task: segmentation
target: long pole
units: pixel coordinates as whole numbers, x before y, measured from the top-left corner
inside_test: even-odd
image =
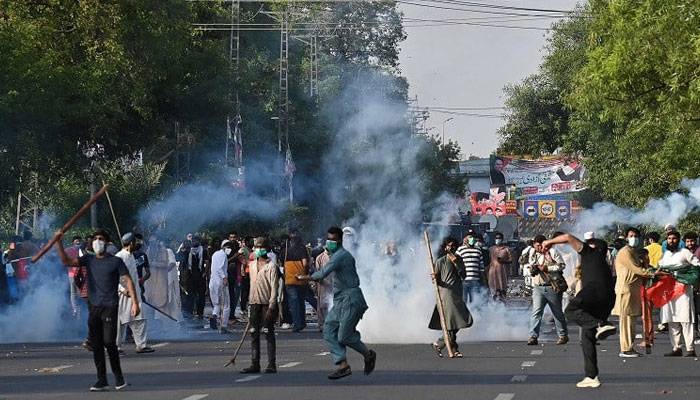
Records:
[[[446,327],[446,322],[444,312],[444,307],[442,299],[437,282],[435,278],[432,279],[436,295],[436,303],[440,320],[440,322],[449,357],[452,358],[454,354]],[[424,232],[424,237],[426,244],[428,253],[430,269],[433,276],[435,275],[435,266],[434,262],[429,234],[426,229]]]
[[[110,196],[107,190],[105,190],[105,195],[108,202],[108,203],[115,226],[118,235],[121,241],[121,239],[122,235],[121,235],[119,227],[113,207]],[[107,186],[106,183],[105,184],[103,180],[103,186]]]
[[[224,367],[228,367],[230,365],[235,364],[235,361],[238,355],[247,335],[250,327],[250,317],[247,322],[244,331],[235,351],[233,356],[224,366]]]
[[[92,195],[90,199],[82,206],[80,210],[67,221],[60,230],[60,233],[63,234],[67,231],[89,210],[90,210],[92,205],[96,203],[99,198],[106,192],[108,185],[104,185],[99,191]],[[31,262],[35,263],[48,252],[51,247],[55,244],[57,240],[56,236],[51,239],[32,257]]]

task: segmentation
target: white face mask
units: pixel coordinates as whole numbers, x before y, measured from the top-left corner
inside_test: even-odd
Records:
[[[628,245],[631,247],[637,247],[639,243],[639,238],[637,237],[631,237],[627,238]]]
[[[496,245],[500,245],[502,243],[502,239],[495,239],[495,243]]]
[[[231,254],[232,250],[231,248],[227,248],[223,250],[225,251],[225,253],[227,256]]]
[[[106,242],[102,240],[94,240],[92,243],[92,247],[94,252],[99,255],[103,254],[105,251],[106,246]]]

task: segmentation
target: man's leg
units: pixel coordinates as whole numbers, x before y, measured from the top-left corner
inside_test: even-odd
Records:
[[[97,372],[97,378],[98,382],[96,386],[107,386],[104,339],[103,330],[102,307],[89,306],[88,328],[89,330],[88,337],[93,349],[93,354],[94,362]]]
[[[231,307],[230,303],[229,290],[221,290],[221,296],[223,296],[222,302],[223,304],[223,308],[221,311],[221,328],[225,330],[228,326],[229,319],[231,312]]]
[[[682,331],[683,338],[685,342],[686,350],[688,352],[694,351],[694,328],[692,322],[683,322],[685,323],[680,323]]]
[[[345,346],[349,347],[366,357],[369,353],[369,349],[367,347],[361,340],[361,334],[357,331],[356,327],[363,315],[365,310],[353,309],[348,312],[340,315],[347,315],[346,320],[340,319],[338,338],[339,342]]]
[[[670,340],[674,351],[682,349],[681,341],[681,337],[682,333],[681,332],[682,328],[681,327],[681,323],[675,322],[669,322],[668,324]]]
[[[543,312],[546,304],[546,301],[544,297],[544,286],[534,286],[532,293],[532,311],[530,320],[529,331],[529,337],[534,338],[538,338],[539,335]]]
[[[304,316],[302,311],[304,304],[304,300],[300,297],[301,295],[300,286],[296,285],[287,285],[285,289],[286,289],[288,304],[290,310],[293,323],[293,330],[299,330],[303,329],[304,321]]]
[[[566,319],[562,309],[562,301],[563,293],[555,293],[552,288],[546,286],[545,291],[548,302],[549,305],[555,320],[555,324],[557,331],[559,337],[564,337],[568,336],[568,329]]]
[[[631,317],[627,315],[619,315],[619,331],[620,351],[623,352],[631,351],[633,347],[633,331],[632,326],[633,322]]]
[[[596,328],[582,328],[582,333],[581,344],[584,360],[584,368],[585,376],[591,378],[597,377],[599,372],[597,364],[596,335]]]
[[[132,331],[134,340],[137,350],[141,350],[147,347],[147,320],[143,319],[130,322],[129,325]]]
[[[338,317],[339,311],[335,305],[329,312],[325,319],[323,335],[326,342],[328,343],[334,364],[338,365],[346,360],[346,346],[339,341],[340,322]]]
[[[449,329],[448,334],[453,351],[456,352],[458,351],[457,336],[458,329],[454,329],[456,330],[450,330]]]
[[[263,306],[258,304],[252,304],[250,307],[249,323],[250,321],[251,347],[251,366],[243,371],[244,372],[255,373],[260,371],[260,335],[262,326],[263,312]]]
[[[200,276],[198,279],[197,293],[196,308],[197,315],[203,317],[204,314],[206,289],[206,282],[204,278]]]
[[[103,341],[109,357],[111,369],[116,381],[115,384],[118,387],[124,385],[124,380],[123,373],[121,368],[118,350],[116,343],[116,337],[118,321],[118,307],[106,308],[103,312]]]
[[[267,343],[268,367],[267,365],[268,372],[272,367],[276,372],[276,338],[274,328],[275,328],[274,319],[266,320],[265,321],[264,325],[265,329],[265,336]],[[265,310],[264,314],[266,313],[268,306],[263,309]]]

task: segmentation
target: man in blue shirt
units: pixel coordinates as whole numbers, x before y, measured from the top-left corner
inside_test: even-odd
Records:
[[[310,275],[299,275],[298,279],[321,281],[333,272],[333,306],[326,317],[323,330],[324,338],[329,345],[334,363],[338,366],[337,370],[328,375],[328,379],[339,379],[351,375],[351,370],[346,357],[347,347],[352,348],[364,356],[364,372],[367,376],[374,370],[376,359],[376,353],[368,348],[361,340],[361,336],[356,327],[365,312],[368,308],[361,290],[354,257],[342,246],[343,240],[343,231],[337,227],[331,227],[327,234],[326,249],[331,255],[329,262],[320,270]]]

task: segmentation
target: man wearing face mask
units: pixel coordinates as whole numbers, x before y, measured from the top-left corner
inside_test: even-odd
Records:
[[[224,240],[221,244],[221,249],[217,251],[212,255],[211,266],[211,274],[209,284],[209,290],[210,298],[213,308],[210,324],[211,329],[217,329],[217,318],[219,327],[221,333],[226,333],[230,314],[230,295],[228,289],[229,282],[228,279],[228,261],[229,257],[233,257],[232,250],[232,242],[228,240]]]
[[[648,265],[644,265],[640,252],[641,248],[641,236],[638,228],[630,227],[626,231],[627,245],[620,249],[615,259],[615,269],[617,277],[615,285],[616,300],[612,314],[619,316],[619,330],[620,350],[619,357],[632,358],[642,356],[634,348],[635,329],[637,317],[641,315],[641,287],[645,278],[651,277],[655,274],[648,269]]]
[[[307,275],[309,271],[308,261],[308,254],[305,248],[297,230],[291,230],[288,241],[284,250],[284,268],[285,292],[292,318],[294,332],[299,332],[306,327],[305,316],[305,301],[307,297],[308,286],[308,282],[298,280],[296,277],[300,275]],[[312,305],[316,309],[315,300]]]
[[[190,317],[194,315],[198,320],[203,318],[205,304],[206,282],[206,263],[207,257],[206,252],[201,244],[201,238],[198,236],[193,236],[190,247],[183,246],[181,250],[182,257],[181,266],[181,276],[186,276],[185,287],[187,292],[183,299],[183,314]]]
[[[118,318],[118,290],[120,279],[130,297],[134,299],[138,299],[134,283],[130,277],[129,272],[122,259],[110,255],[105,252],[109,236],[105,231],[99,230],[93,234],[92,248],[96,254],[86,254],[77,259],[72,259],[66,254],[61,241],[63,235],[61,231],[55,234],[57,250],[63,265],[77,265],[87,270],[87,282],[89,313],[88,321],[89,339],[97,372],[98,381],[90,388],[90,391],[104,391],[108,389],[105,360],[105,348],[108,354],[111,368],[116,380],[115,389],[119,390],[127,387],[121,368],[116,342]],[[130,315],[135,316],[140,314],[139,300],[131,302]]]
[[[134,234],[135,240],[135,247],[133,253],[132,253],[136,262],[138,276],[138,280],[141,291],[143,294],[145,291],[145,282],[151,277],[150,266],[149,260],[144,248],[144,238],[142,234],[138,233]]]
[[[661,307],[660,317],[662,323],[667,323],[673,351],[664,355],[671,357],[679,357],[683,355],[681,341],[681,336],[685,342],[686,357],[695,357],[693,323],[696,318],[692,284],[685,284],[683,293],[676,298],[669,301]],[[675,230],[667,233],[666,250],[659,264],[659,268],[674,268],[690,266],[700,267],[700,261],[688,248],[680,248],[680,234]]]
[[[473,301],[475,296],[481,294],[481,283],[484,273],[484,264],[481,249],[477,248],[477,239],[476,234],[473,230],[469,230],[464,238],[463,245],[457,249],[457,254],[461,259],[465,268],[465,274],[463,290],[463,298],[465,302],[470,303]]]
[[[490,263],[488,271],[488,283],[492,298],[496,300],[505,301],[507,289],[507,267],[513,260],[511,249],[503,243],[504,235],[496,231],[494,245],[490,250]]]
[[[269,258],[270,245],[269,241],[261,236],[253,241],[254,260],[249,263],[250,283],[250,293],[249,302],[250,312],[249,317],[252,351],[251,350],[252,360],[251,366],[244,369],[240,373],[249,374],[260,372],[260,335],[264,332],[267,343],[268,363],[264,373],[276,373],[276,342],[274,325],[278,312],[280,274],[275,261]]]
[[[368,307],[366,303],[361,289],[354,258],[343,246],[343,231],[337,227],[330,227],[327,234],[326,249],[332,255],[329,261],[323,269],[314,273],[310,276],[299,276],[298,279],[320,281],[334,272],[333,283],[334,292],[333,306],[326,317],[324,325],[324,338],[329,345],[333,360],[338,369],[331,373],[328,378],[333,380],[338,379],[351,375],[351,368],[347,361],[347,346],[364,355],[364,372],[367,376],[374,370],[376,361],[376,353],[368,348],[361,340],[361,336],[356,327]]]
[[[131,329],[136,347],[137,353],[151,353],[155,350],[147,346],[147,320],[144,312],[132,316],[130,312],[135,302],[141,303],[142,294],[139,286],[136,286],[135,295],[133,297],[122,287],[119,288],[119,323],[117,333],[117,345],[120,346],[126,334],[126,330],[127,326]],[[133,254],[136,244],[135,235],[129,232],[121,237],[123,248],[115,256],[123,260],[133,282],[137,279],[137,266]]]

